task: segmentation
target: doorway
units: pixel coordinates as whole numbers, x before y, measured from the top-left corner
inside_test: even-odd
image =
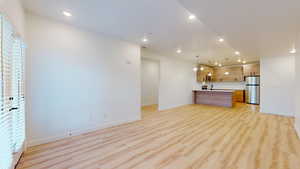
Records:
[[[148,115],[150,115],[158,111],[159,95],[159,76],[160,68],[159,61],[150,59],[144,59],[144,57],[141,61],[141,96],[142,112],[142,116],[143,118]]]

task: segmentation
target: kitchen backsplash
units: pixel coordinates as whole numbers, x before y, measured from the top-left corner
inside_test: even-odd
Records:
[[[213,89],[228,89],[243,90],[245,89],[245,82],[215,82],[211,84],[213,84]],[[203,88],[202,87],[202,83],[196,83],[194,86],[194,88],[195,90]],[[211,83],[207,83],[205,84],[208,85],[209,88]]]

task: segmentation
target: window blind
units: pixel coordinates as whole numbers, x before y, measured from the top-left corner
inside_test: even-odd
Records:
[[[23,150],[23,146],[25,139],[25,113],[24,80],[24,66],[25,46],[21,39],[15,37],[14,34],[12,25],[2,16],[0,16],[0,40],[1,44],[0,49],[1,49],[0,66],[1,73],[0,80],[1,80],[0,85],[0,130],[0,169],[10,169],[18,159],[16,159],[16,154],[20,154]]]
[[[10,55],[10,51],[12,51],[12,34],[10,26],[6,21],[5,23],[3,16],[1,16],[1,98],[0,102],[1,106],[0,127],[1,134],[0,135],[1,137],[0,142],[1,140],[0,147],[0,168],[7,169],[9,169],[13,160],[12,141],[12,117],[9,111],[9,99],[6,97],[10,95],[9,91],[9,84],[5,81],[9,81],[9,76],[10,72],[9,67],[10,61],[8,56]]]
[[[23,86],[23,71],[22,67],[23,63],[23,45],[20,39],[15,39],[13,45],[13,50],[12,69],[12,73],[13,71],[12,78],[12,108],[10,108],[12,114],[13,134],[12,140],[13,142],[12,144],[14,152],[18,152],[22,150],[23,145],[25,138],[25,122],[24,101],[24,95],[23,97],[21,93]]]

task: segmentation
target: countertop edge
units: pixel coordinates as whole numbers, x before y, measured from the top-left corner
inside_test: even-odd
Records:
[[[198,92],[196,91],[203,92],[217,92],[228,93],[232,93],[236,91],[237,90],[191,90],[194,92]]]

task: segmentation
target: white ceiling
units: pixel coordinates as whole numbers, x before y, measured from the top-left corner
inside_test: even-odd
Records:
[[[231,45],[239,50],[244,54],[248,56],[259,56],[279,54],[288,54],[289,49],[293,46],[300,31],[300,0],[250,0],[246,1],[242,0],[227,0],[223,1],[217,0],[179,0],[182,5],[194,13],[207,25],[212,28],[217,32],[224,35]]]
[[[234,56],[234,51],[239,50],[247,61],[257,61],[261,55],[261,51],[265,46],[276,48],[277,43],[285,37],[292,43],[293,36],[299,21],[294,19],[299,18],[299,0],[254,0],[248,1],[228,0],[224,1],[216,0],[134,0],[127,1],[113,0],[106,1],[92,0],[23,0],[24,7],[28,10],[39,15],[46,16],[84,28],[93,31],[109,35],[142,45],[141,38],[148,33],[149,42],[147,48],[169,57],[180,57],[185,59],[194,60],[196,55],[200,56],[200,61],[204,62],[213,61],[221,61],[225,64],[229,64],[236,63],[237,56]],[[73,15],[71,18],[67,18],[61,14],[63,10],[70,11]],[[196,14],[198,19],[192,22],[188,20],[190,12]],[[225,43],[217,43],[217,38],[220,35],[225,38]],[[183,52],[180,54],[175,53],[177,48],[181,48]]]

